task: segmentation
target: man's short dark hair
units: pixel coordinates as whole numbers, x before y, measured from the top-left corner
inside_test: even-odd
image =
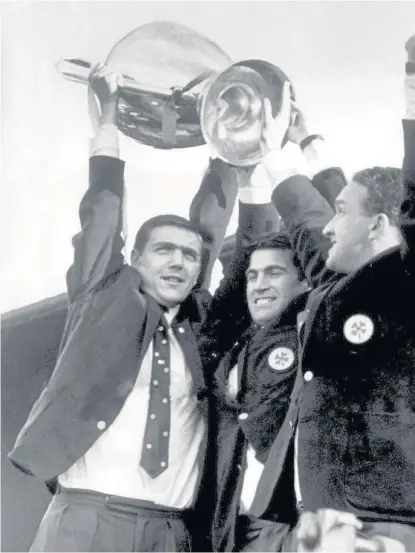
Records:
[[[201,237],[204,247],[208,245],[212,242],[212,237],[209,232],[205,230],[202,226],[197,223],[188,220],[180,216],[172,214],[165,214],[156,216],[145,221],[139,229],[136,235],[134,246],[134,250],[141,254],[148,241],[151,230],[160,227],[169,226],[173,226],[187,230]]]
[[[398,223],[403,190],[402,185],[402,173],[401,169],[390,167],[377,167],[364,169],[354,174],[353,180],[367,189],[367,199],[365,200],[364,207],[369,215],[374,215],[383,213],[387,215],[391,224],[397,227]]]
[[[292,252],[292,259],[294,267],[297,269],[299,276],[299,280],[302,280],[306,278],[302,269],[301,264],[292,245],[289,235],[285,232],[276,232],[275,231],[262,235],[250,243],[248,247],[249,254],[248,259],[248,264],[253,253],[258,250],[267,249],[275,249],[288,250]]]

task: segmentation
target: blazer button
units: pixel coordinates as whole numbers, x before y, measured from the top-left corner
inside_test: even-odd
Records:
[[[179,327],[178,330],[179,333],[182,334],[186,331],[185,330],[183,327]]]
[[[106,424],[105,421],[99,421],[97,424],[97,428],[100,430],[104,430],[106,428]]]
[[[248,417],[248,413],[243,413],[239,414],[238,418],[240,419],[238,420],[246,420]]]
[[[310,382],[313,379],[314,375],[312,371],[306,371],[304,375],[304,379],[306,382]]]

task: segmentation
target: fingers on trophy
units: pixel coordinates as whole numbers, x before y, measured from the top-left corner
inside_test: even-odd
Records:
[[[262,140],[264,121],[264,98],[269,99],[273,115],[278,114],[279,130],[285,123],[286,129],[273,132],[273,142],[286,140],[286,133],[289,123],[289,108],[283,99],[294,96],[291,85],[283,86],[289,80],[285,73],[275,65],[263,60],[247,60],[235,63],[221,48],[205,36],[177,23],[156,21],[139,27],[118,42],[110,52],[104,66],[95,66],[91,74],[92,63],[83,60],[71,58],[59,62],[58,69],[65,78],[78,82],[89,83],[100,100],[108,98],[118,90],[119,98],[117,105],[117,125],[121,132],[140,143],[162,149],[183,148],[207,144],[224,161],[234,166],[245,167],[258,165],[263,155]],[[105,80],[106,86],[102,85],[101,78]],[[166,52],[164,56],[160,56],[160,51]]]

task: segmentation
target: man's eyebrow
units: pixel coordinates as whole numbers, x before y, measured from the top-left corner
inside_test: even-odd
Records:
[[[277,270],[286,271],[286,267],[284,265],[272,264],[271,264],[262,269],[264,272],[271,271],[277,269]],[[256,273],[259,271],[256,269],[249,269],[248,267],[245,274],[247,275],[250,273]]]
[[[167,241],[160,241],[153,243],[153,248],[158,247],[160,247],[168,249],[175,249],[175,248],[179,249],[184,253],[191,254],[197,256],[201,255],[200,254],[197,250],[191,247],[187,246],[181,246],[171,242]]]

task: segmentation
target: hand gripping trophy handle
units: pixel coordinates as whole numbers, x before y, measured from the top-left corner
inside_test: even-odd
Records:
[[[93,65],[91,62],[82,59],[74,58],[63,58],[56,63],[56,68],[61,75],[66,79],[83,84],[88,84],[89,80],[89,76]],[[160,98],[160,100],[166,100],[171,96],[172,90],[167,88],[158,87],[152,84],[139,82],[131,76],[122,73],[123,81],[123,85],[120,87],[123,93],[134,95],[151,94],[152,96]]]
[[[263,156],[261,141],[264,119],[263,101],[267,97],[271,102],[274,116],[278,113],[281,105],[283,85],[289,78],[277,66],[262,60],[250,60],[234,63],[213,41],[194,31],[176,23],[159,21],[141,26],[122,39],[112,50],[106,62],[117,68],[123,76],[117,111],[117,125],[122,132],[140,143],[163,149],[192,147],[208,143],[222,160],[237,166],[251,166],[257,164]],[[70,58],[58,61],[57,69],[66,79],[86,84],[93,64],[82,59]]]

